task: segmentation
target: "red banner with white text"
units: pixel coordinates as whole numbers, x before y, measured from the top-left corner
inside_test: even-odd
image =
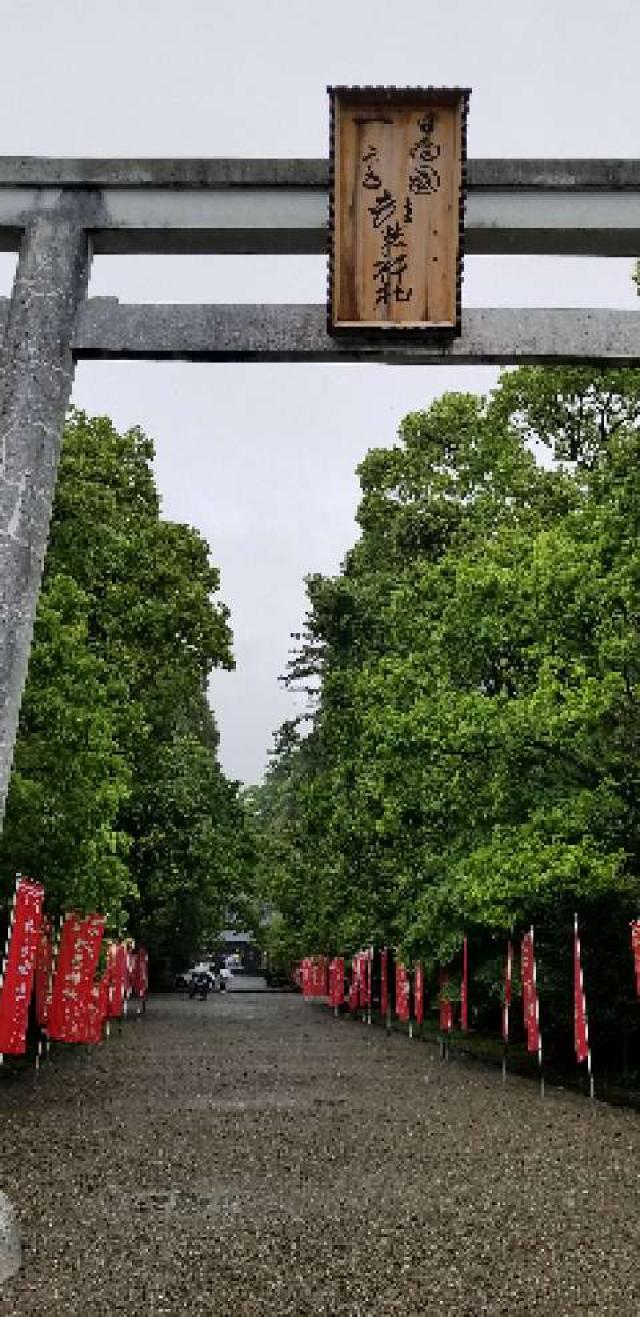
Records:
[[[536,976],[534,942],[533,928],[522,937],[521,960],[521,967],[523,1002],[524,1023],[527,1039],[527,1051],[532,1052],[538,1052],[540,1045],[539,1010]]]
[[[406,1022],[410,1021],[410,976],[405,966],[397,962],[396,967],[395,985],[396,1013],[399,1019]]]
[[[418,963],[415,968],[414,981],[414,1013],[415,1019],[418,1024],[422,1024],[424,1017],[424,975],[422,963]]]
[[[587,1015],[581,960],[581,950],[577,916],[576,915],[574,929],[574,1042],[576,1056],[578,1063],[588,1060],[589,1052]]]
[[[126,987],[125,991],[126,999],[130,997],[134,990],[136,963],[136,953],[132,942],[125,943],[126,949]]]
[[[325,956],[314,957],[312,975],[312,995],[315,997],[326,997],[328,989],[327,978],[328,962]]]
[[[363,975],[361,1004],[365,1007],[369,1008],[371,1004],[372,986],[372,953],[370,949],[362,953]]]
[[[142,1000],[146,998],[148,994],[148,953],[145,947],[140,946],[135,953],[135,961],[133,979],[133,990],[136,996]]]
[[[360,990],[359,975],[360,969],[358,955],[352,957],[350,985],[348,995],[348,1003],[351,1013],[357,1013],[360,997]]]
[[[349,1006],[352,1011],[357,1011],[360,1000],[360,979],[361,969],[359,952],[352,956],[351,965],[351,974],[349,994]]]
[[[449,974],[444,970],[440,972],[439,981],[440,985],[439,1008],[439,1027],[441,1032],[451,1032],[453,1028],[453,1004],[449,995]]]
[[[85,1034],[83,1041],[92,1044],[97,1044],[102,1041],[104,1025],[108,1016],[109,998],[109,976],[107,970],[97,983],[91,983],[87,1004]]]
[[[505,1045],[509,1040],[509,1021],[512,998],[513,954],[513,950],[512,941],[508,940],[504,974],[504,992],[502,1012],[502,1035]]]
[[[126,990],[127,971],[126,948],[123,943],[111,943],[107,949],[107,967],[108,1001],[107,1018],[118,1018],[123,1015]]]
[[[463,963],[461,985],[460,1018],[460,1026],[462,1031],[468,1031],[468,939],[464,935],[463,944]]]
[[[324,955],[314,957],[306,957],[301,963],[302,992],[305,999],[323,997],[327,997],[328,987],[328,960]]]
[[[105,916],[95,914],[84,917],[69,913],[65,918],[62,926],[47,1024],[47,1034],[54,1040],[75,1043],[88,1042],[89,1022],[89,1005],[104,932]]]
[[[340,957],[336,957],[330,962],[329,971],[329,1004],[335,1008],[342,1007],[344,1000],[344,983],[345,971],[344,958]]]
[[[0,1054],[22,1055],[26,1050],[26,1041],[29,1007],[32,992],[36,957],[41,926],[44,891],[41,885],[21,878],[17,882],[6,957],[3,967],[2,984],[0,991]]]
[[[380,1009],[383,1017],[386,1017],[388,1006],[388,951],[385,947],[380,954]]]
[[[51,1000],[53,967],[53,933],[51,921],[44,916],[39,933],[35,961],[34,981],[37,1023],[42,1028],[46,1027]]]
[[[359,1008],[366,1009],[370,1004],[371,982],[371,954],[368,950],[357,953],[358,969],[359,1003]]]

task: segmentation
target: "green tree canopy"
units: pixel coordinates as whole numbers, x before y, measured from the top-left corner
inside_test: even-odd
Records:
[[[395,447],[369,452],[361,465],[360,536],[336,578],[310,577],[308,623],[288,678],[316,690],[309,727],[279,747],[264,789],[265,882],[304,951],[348,950],[372,940],[398,945],[435,968],[457,954],[465,929],[490,946],[494,936],[534,920],[566,921],[575,907],[597,913],[604,901],[633,912],[640,892],[637,770],[640,564],[640,371],[522,370],[506,374],[490,398],[450,394],[403,421]]]
[[[153,444],[138,428],[120,434],[108,419],[73,411],[66,426],[44,577],[0,851],[0,873],[6,891],[16,870],[42,878],[53,909],[98,907],[108,914],[111,928],[128,926],[144,935],[155,955],[183,959],[220,926],[223,910],[247,884],[248,855],[237,786],[226,781],[217,762],[218,733],[205,696],[208,677],[214,666],[233,666],[228,611],[218,598],[219,576],[203,538],[191,527],[163,521],[152,470]]]

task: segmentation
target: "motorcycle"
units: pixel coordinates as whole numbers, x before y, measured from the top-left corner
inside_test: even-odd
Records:
[[[212,989],[213,985],[211,979],[211,974],[202,972],[204,973],[193,974],[189,988],[189,1000],[199,996],[200,1000],[206,1001],[209,993]]]

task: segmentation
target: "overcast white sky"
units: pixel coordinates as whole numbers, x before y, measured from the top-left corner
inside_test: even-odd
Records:
[[[437,0],[322,0],[78,0],[0,0],[0,34],[4,56],[0,84],[0,155],[134,156],[325,156],[328,148],[327,83],[470,85],[469,156],[640,156],[638,97],[639,4],[617,0]],[[355,535],[354,515],[358,494],[354,468],[369,446],[392,443],[400,417],[447,389],[487,390],[498,376],[494,370],[371,366],[82,364],[77,371],[73,401],[93,413],[109,413],[120,427],[139,422],[157,443],[157,477],[167,517],[190,522],[203,532],[222,571],[222,595],[231,608],[238,671],[214,676],[210,691],[220,726],[222,764],[231,775],[255,782],[262,774],[273,730],[293,711],[292,699],[276,683],[286,661],[290,632],[301,628],[305,572],[334,572]],[[324,301],[325,263],[318,258],[97,258],[90,291],[131,301]],[[629,262],[478,258],[467,261],[463,299],[467,305],[635,305]],[[0,294],[9,290],[13,260],[0,255]]]

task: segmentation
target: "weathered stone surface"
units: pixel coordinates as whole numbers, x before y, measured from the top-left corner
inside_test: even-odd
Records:
[[[202,361],[241,361],[323,362],[382,361],[391,364],[547,364],[591,362],[612,365],[640,366],[640,312],[623,310],[499,309],[464,309],[461,338],[440,340],[391,332],[382,339],[364,336],[329,336],[324,305],[122,305],[115,299],[89,299],[80,313],[73,347],[78,358],[180,359]]]
[[[21,1266],[21,1246],[14,1209],[7,1195],[0,1190],[0,1285],[15,1274]]]
[[[60,207],[67,195],[91,194],[96,211],[91,225],[94,250],[99,253],[259,252],[322,253],[327,249],[328,163],[323,159],[99,160],[0,158],[0,250],[14,249],[24,226],[36,215]],[[640,160],[522,160],[473,160],[468,163],[465,250],[470,254],[531,253],[635,256],[640,248]]]
[[[0,359],[0,815],[2,819],[48,531],[64,414],[70,393],[75,357],[223,360],[338,361],[524,363],[582,362],[640,365],[640,323],[637,313],[616,311],[467,311],[462,338],[453,341],[332,339],[326,334],[323,307],[121,307],[109,298],[87,308],[76,332],[77,314],[87,289],[89,237],[95,251],[200,252],[323,252],[327,244],[327,162],[323,160],[61,160],[0,157],[0,250],[23,243],[14,293],[7,316]],[[470,162],[466,247],[467,252],[543,252],[636,255],[640,248],[640,160],[479,160]]]
[[[72,383],[74,363],[71,345],[78,306],[85,293],[89,269],[88,244],[84,223],[75,218],[71,201],[58,214],[38,217],[30,226],[25,237],[6,323],[1,355],[0,392],[0,824],[4,812],[21,698],[25,682],[35,613],[46,547],[64,418]]]
[[[0,157],[0,187],[32,186],[65,187],[165,187],[204,188],[226,186],[280,186],[325,188],[328,182],[328,162],[325,158],[269,159],[232,158],[131,158],[127,159],[24,157]],[[468,188],[515,188],[576,189],[593,188],[640,189],[640,159],[591,159],[477,158],[468,160]]]

